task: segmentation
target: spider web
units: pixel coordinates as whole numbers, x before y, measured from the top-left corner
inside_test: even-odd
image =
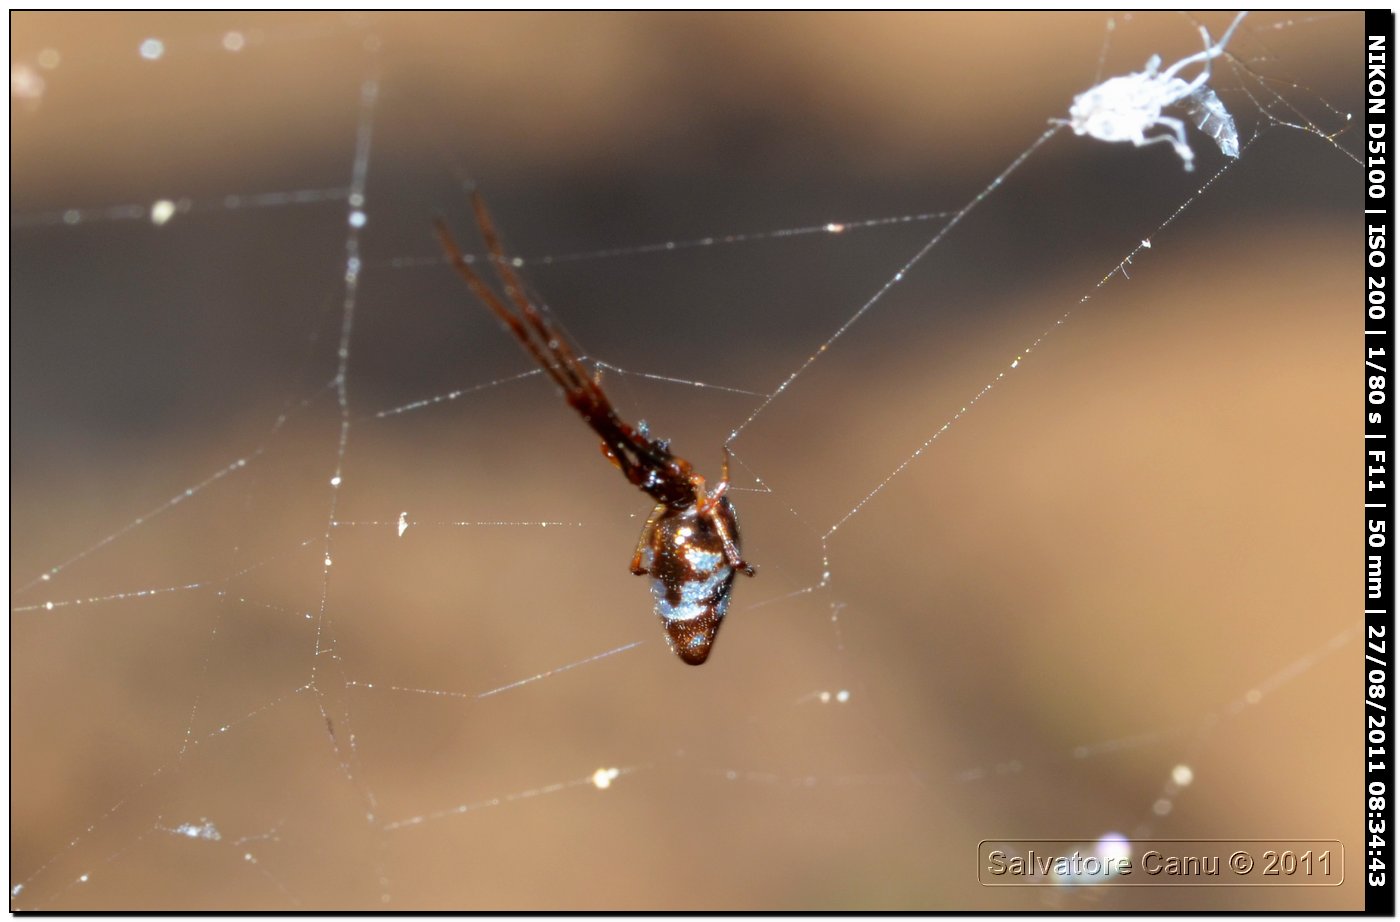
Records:
[[[1242,156],[1231,163],[1193,131],[1194,174],[1165,146],[1107,145],[1046,124],[1095,79],[1199,50],[1192,19],[1155,16],[1000,16],[105,16],[21,14],[12,21],[12,908],[1269,908],[1359,907],[1360,874],[1329,890],[982,889],[972,870],[978,840],[1308,836],[1341,839],[1358,862],[1353,508],[1357,136],[1344,130],[1360,95],[1359,16],[1249,16],[1210,82],[1240,126]],[[462,175],[483,188],[531,285],[587,353],[625,418],[641,419],[711,477],[727,442],[753,580],[742,580],[710,663],[687,669],[666,652],[645,586],[625,569],[650,504],[596,456],[593,440],[434,251],[427,222],[440,211],[468,237]]]

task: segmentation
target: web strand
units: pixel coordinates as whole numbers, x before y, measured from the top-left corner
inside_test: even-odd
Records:
[[[1037,150],[1059,132],[1061,126],[1055,125],[1048,129],[1019,155],[966,205],[958,211],[906,262],[813,353],[777,387],[751,415],[731,431],[726,442],[727,446],[732,444],[751,423],[852,326],[873,307],[929,253],[936,247],[957,224],[990,195]]]

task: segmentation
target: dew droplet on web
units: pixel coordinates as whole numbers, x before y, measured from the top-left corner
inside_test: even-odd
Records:
[[[176,207],[175,203],[169,200],[163,199],[155,202],[150,209],[150,219],[155,226],[161,226],[168,222],[174,215],[176,211]],[[190,491],[186,491],[188,496]]]
[[[222,44],[225,50],[232,52],[239,52],[245,45],[245,39],[242,33],[237,31],[232,31],[225,33],[222,39]]]
[[[601,790],[609,788],[611,784],[620,774],[620,770],[615,768],[599,768],[592,776],[592,782],[596,788]]]
[[[152,61],[160,59],[163,55],[165,51],[165,47],[162,41],[156,38],[148,38],[142,42],[139,48],[139,53],[142,58]]]
[[[1180,764],[1173,768],[1171,777],[1174,783],[1180,787],[1184,787],[1188,786],[1192,783],[1194,776],[1193,770],[1188,766],[1184,764]]]
[[[185,823],[176,827],[172,832],[191,838],[199,838],[218,842],[222,837],[215,825],[207,819],[202,819],[200,823]]]

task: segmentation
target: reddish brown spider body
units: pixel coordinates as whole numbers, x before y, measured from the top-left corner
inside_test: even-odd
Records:
[[[729,484],[727,450],[720,483],[707,494],[704,480],[687,461],[673,454],[665,442],[654,439],[621,420],[597,381],[590,376],[560,330],[553,326],[529,299],[521,281],[509,263],[493,223],[481,197],[473,191],[472,200],[477,222],[512,311],[469,265],[442,219],[435,223],[438,239],[454,268],[485,307],[497,316],[564,394],[565,399],[602,440],[602,451],[630,482],[657,500],[630,563],[633,574],[653,576],[652,591],[669,646],[686,664],[699,665],[706,660],[726,612],[736,571],[752,576],[755,570],[741,558],[737,517],[725,494]]]

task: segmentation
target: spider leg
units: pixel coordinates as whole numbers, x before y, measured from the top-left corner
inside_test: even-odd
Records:
[[[692,476],[692,482],[697,491],[697,510],[699,514],[708,516],[728,491],[730,484],[730,462],[732,455],[727,446],[721,446],[724,453],[721,470],[721,479],[712,492],[706,494],[704,478],[697,474]]]
[[[569,391],[569,384],[562,375],[558,367],[546,357],[519,319],[511,313],[468,263],[443,219],[439,217],[434,220],[434,228],[440,244],[447,255],[453,267],[462,278],[479,301],[501,320],[546,373],[562,388]]]
[[[720,536],[726,561],[732,568],[742,571],[748,576],[754,576],[756,572],[755,568],[745,562],[720,512],[720,507],[716,504],[706,515],[717,532]]]
[[[491,255],[494,268],[507,294],[534,333],[545,345],[550,355],[556,359],[564,375],[571,383],[566,389],[570,393],[587,395],[595,404],[606,405],[607,401],[599,387],[594,383],[560,331],[553,328],[525,293],[524,284],[511,266],[493,221],[479,192],[472,190],[472,203],[479,229]]]
[[[730,483],[726,473],[717,485],[714,490],[705,495],[705,499],[701,502],[699,512],[706,513],[722,499],[730,487]],[[703,492],[704,488],[704,479],[696,474],[697,487]]]
[[[697,492],[696,512],[707,519],[713,526],[720,537],[727,564],[751,577],[756,573],[755,569],[744,561],[722,514],[723,498],[730,487],[730,464],[731,454],[727,446],[723,446],[724,456],[721,471],[721,479],[713,491],[707,495],[704,488],[704,478],[697,474],[691,477],[691,481]]]
[[[504,324],[564,393],[566,400],[603,441],[604,451],[630,481],[658,499],[668,498],[684,487],[688,464],[683,473],[671,473],[677,461],[665,446],[639,434],[621,420],[600,385],[589,374],[560,329],[555,328],[526,295],[523,282],[511,266],[498,233],[481,195],[473,190],[472,201],[478,227],[487,246],[497,276],[514,311],[493,292],[467,262],[443,221],[436,221],[438,238],[454,267],[477,296]]]

